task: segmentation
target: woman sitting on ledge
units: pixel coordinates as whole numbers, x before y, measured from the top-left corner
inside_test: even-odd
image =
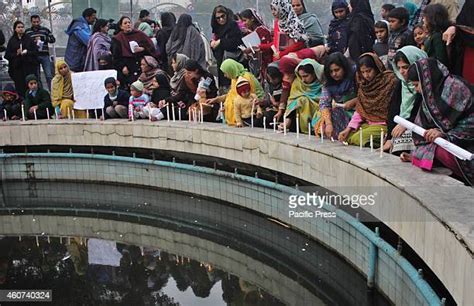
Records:
[[[473,92],[466,81],[456,76],[451,75],[446,67],[435,59],[429,58],[417,61],[408,71],[408,80],[412,82],[417,92],[421,93],[423,97],[420,110],[415,120],[416,124],[427,130],[424,136],[413,135],[416,148],[412,153],[412,164],[422,169],[430,171],[436,160],[453,171],[455,175],[463,179],[468,185],[472,186],[474,182],[474,161],[461,161],[433,142],[436,138],[441,137],[471,152],[474,152],[474,100]]]
[[[315,133],[321,133],[321,124],[325,137],[337,139],[339,133],[345,129],[351,118],[352,114],[348,109],[352,109],[357,97],[356,93],[354,76],[355,74],[355,67],[341,52],[336,52],[329,55],[324,62],[324,70],[325,82],[322,91],[320,100],[321,120],[317,121],[314,127]],[[338,107],[334,102],[339,104],[345,107]]]
[[[343,142],[347,142],[352,145],[360,145],[365,146],[369,143],[371,134],[376,148],[380,145],[381,130],[386,134],[387,128],[386,124],[388,115],[389,104],[395,88],[397,80],[395,75],[392,71],[388,71],[380,59],[373,53],[366,53],[360,56],[356,78],[358,86],[356,110],[351,120],[346,128],[339,135],[339,141]],[[362,138],[362,144],[359,142]]]
[[[84,111],[74,110],[74,98],[71,74],[69,67],[64,60],[57,60],[56,65],[56,71],[55,76],[52,81],[52,92],[51,90],[53,108],[56,108],[56,114],[61,114],[59,115],[63,118],[73,117],[73,111],[76,118],[86,118],[86,112]]]
[[[236,124],[234,110],[234,100],[238,97],[237,88],[237,81],[239,77],[243,77],[245,79],[249,82],[251,87],[251,91],[257,95],[258,99],[262,99],[265,94],[260,84],[254,75],[245,69],[243,65],[232,59],[226,59],[221,65],[220,69],[224,74],[225,77],[231,80],[231,86],[229,92],[225,95],[220,96],[213,99],[208,100],[208,103],[215,103],[224,102],[225,108],[225,119],[227,124],[233,126]]]
[[[305,59],[299,63],[295,70],[296,78],[292,83],[287,107],[284,116],[286,119],[279,128],[284,128],[284,124],[286,124],[286,128],[292,131],[296,131],[296,120],[299,120],[299,128],[302,133],[308,133],[308,124],[312,122],[314,116],[315,117],[319,118],[319,99],[322,87],[322,81],[324,70],[324,66],[311,59]]]

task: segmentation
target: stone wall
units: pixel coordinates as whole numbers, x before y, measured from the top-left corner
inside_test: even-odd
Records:
[[[327,188],[336,192],[342,187],[348,186],[363,193],[390,190],[379,195],[377,205],[367,207],[367,211],[382,221],[410,245],[443,282],[460,306],[474,301],[474,263],[473,259],[474,235],[472,228],[474,213],[472,206],[473,190],[446,176],[430,174],[400,162],[396,157],[385,154],[381,157],[365,148],[362,152],[357,148],[329,142],[320,143],[303,135],[298,140],[292,133],[286,136],[261,129],[240,129],[225,127],[219,124],[192,124],[185,122],[161,122],[157,123],[116,121],[112,120],[102,122],[78,121],[9,122],[0,126],[1,135],[0,146],[27,145],[105,146],[158,149],[204,155],[245,163],[281,172]]]

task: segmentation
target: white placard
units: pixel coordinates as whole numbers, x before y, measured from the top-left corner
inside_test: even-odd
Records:
[[[257,32],[254,31],[247,35],[242,38],[242,42],[244,43],[247,48],[258,47],[261,43],[261,41],[257,33]]]
[[[470,152],[444,139],[445,138],[437,137],[434,142],[435,143],[449,152],[453,155],[462,160],[472,160],[474,155]],[[423,137],[426,131],[425,129],[399,116],[395,116],[394,122],[399,124],[403,126],[407,129]]]
[[[95,71],[75,73],[72,74],[72,80],[75,104],[74,102],[74,109],[82,110],[93,109],[102,109],[104,106],[104,97],[107,93],[104,84],[105,79],[111,77],[117,78],[117,70],[98,70],[100,71]]]
[[[120,259],[122,258],[122,254],[118,251],[116,246],[116,242],[112,241],[93,238],[89,239],[87,243],[88,249],[88,260],[89,264],[105,265],[109,266],[118,267],[120,266]]]

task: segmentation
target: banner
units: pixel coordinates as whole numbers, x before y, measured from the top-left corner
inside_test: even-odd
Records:
[[[74,108],[78,110],[95,109],[102,109],[104,106],[104,98],[107,93],[104,84],[105,79],[111,77],[117,78],[117,70],[98,70],[100,71],[95,71],[75,73],[72,74],[72,80],[75,104],[74,102]]]

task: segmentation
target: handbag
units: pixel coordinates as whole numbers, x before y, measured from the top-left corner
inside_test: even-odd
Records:
[[[226,50],[224,51],[223,60],[230,59],[232,59],[240,63],[241,63],[245,62],[244,54],[239,48],[238,50],[232,51],[228,51]]]

